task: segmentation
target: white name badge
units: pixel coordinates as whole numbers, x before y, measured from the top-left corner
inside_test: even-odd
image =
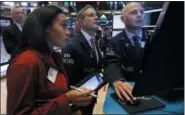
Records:
[[[58,70],[54,69],[55,68],[50,67],[48,73],[48,77],[47,75],[48,80],[49,80],[53,83],[55,83],[58,72]]]

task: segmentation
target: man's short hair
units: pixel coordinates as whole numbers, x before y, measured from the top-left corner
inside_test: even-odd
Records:
[[[133,3],[137,3],[140,4],[144,9],[144,3],[142,2],[131,2],[129,4]],[[122,16],[124,15],[125,6],[126,8],[128,4],[124,6],[123,7],[123,8],[121,12]]]
[[[76,19],[78,23],[82,23],[81,22],[84,18],[85,14],[84,16],[84,13],[87,9],[92,8],[94,9],[94,7],[90,5],[86,5],[85,7],[80,10],[77,14]]]
[[[22,8],[18,6],[14,7],[11,9],[11,14],[13,14],[14,9],[18,8],[22,10]]]

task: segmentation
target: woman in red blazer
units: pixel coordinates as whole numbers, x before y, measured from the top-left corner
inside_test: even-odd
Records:
[[[18,48],[16,53],[10,63],[7,73],[7,88],[8,92],[7,101],[7,114],[10,115],[66,115],[73,113],[70,105],[72,104],[78,106],[86,106],[90,104],[93,98],[90,95],[91,91],[85,89],[84,88],[85,92],[80,92],[76,90],[69,90],[67,77],[63,68],[61,55],[53,51],[53,47],[56,46],[60,47],[65,45],[69,34],[67,27],[67,19],[60,8],[53,6],[45,6],[35,10],[28,16],[23,28],[20,47]]]

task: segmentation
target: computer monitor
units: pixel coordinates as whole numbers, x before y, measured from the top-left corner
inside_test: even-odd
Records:
[[[175,2],[165,2],[159,17],[155,31],[149,40],[149,44],[146,46],[145,53],[143,58],[143,62],[141,68],[142,72],[137,80],[132,93],[133,93],[134,96],[144,96],[155,95],[162,96],[172,91],[179,91],[183,92],[184,90],[184,2],[179,2],[173,1]],[[181,93],[182,95],[185,93]]]
[[[112,37],[113,37],[120,33],[121,32],[123,31],[120,30],[116,30],[112,31]]]
[[[12,21],[12,19],[10,17],[0,16],[0,37],[2,35],[3,31],[6,27],[11,25]]]
[[[121,21],[121,14],[116,14],[118,15],[113,15],[113,29],[121,29],[125,28],[125,24]]]

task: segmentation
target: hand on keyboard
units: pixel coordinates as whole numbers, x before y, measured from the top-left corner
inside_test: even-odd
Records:
[[[136,99],[137,98],[132,95],[132,91],[133,89],[131,85],[130,87],[130,84],[126,82],[119,81],[115,81],[113,84],[117,97],[122,101],[124,100],[129,101],[131,102],[129,103],[133,103],[134,99],[135,101]]]

